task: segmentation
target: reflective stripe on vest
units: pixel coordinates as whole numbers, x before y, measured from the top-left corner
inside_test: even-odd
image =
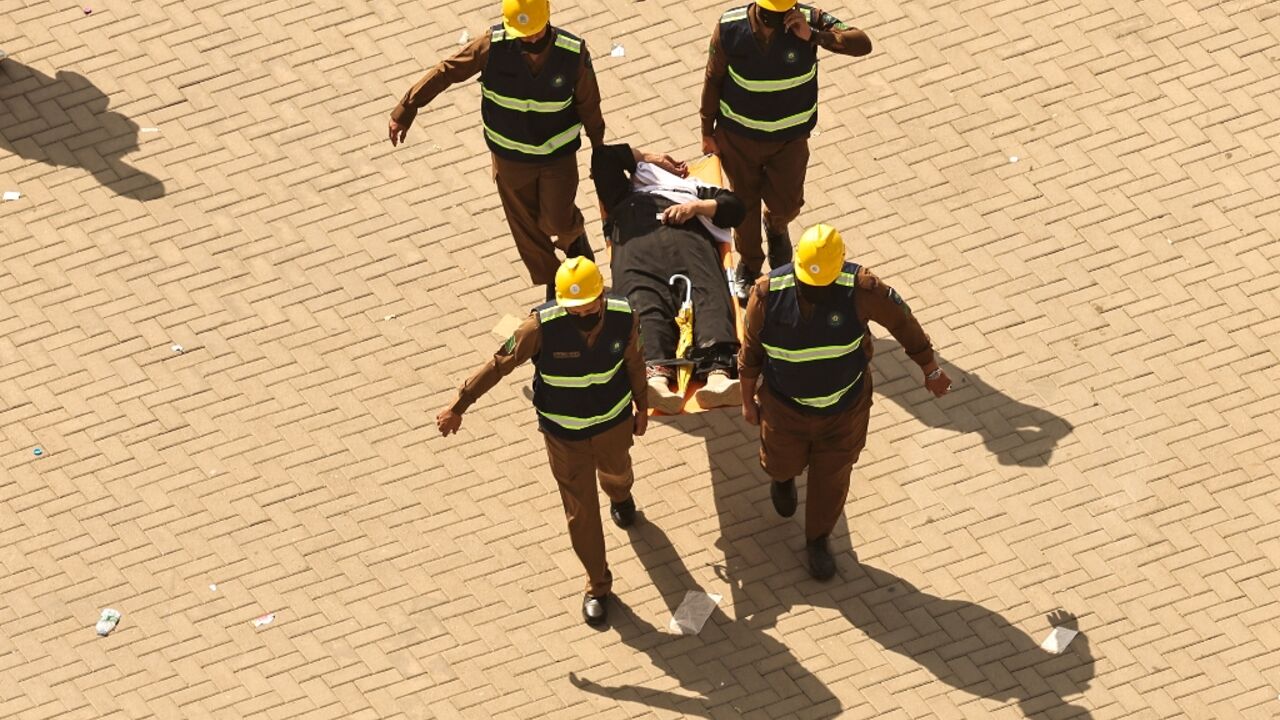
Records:
[[[775,291],[790,288],[795,286],[795,274],[788,274],[782,276],[770,278],[769,291]],[[848,287],[855,287],[856,283],[856,277],[853,273],[841,272],[834,281],[837,284]]]
[[[750,80],[741,76],[729,65],[728,74],[734,83],[748,91],[764,93],[771,92],[777,92],[794,88],[802,85],[816,78],[817,72],[816,62],[811,69],[803,75],[777,80]]]
[[[811,398],[790,398],[800,404],[811,407],[820,408],[830,407],[840,401],[848,391],[854,387],[862,377],[863,373],[859,373],[851,383],[837,392],[827,396]]]
[[[556,46],[569,51],[580,54],[582,44],[580,40],[579,40],[558,34],[555,41]]]
[[[624,360],[620,359],[617,364],[610,369],[599,373],[595,373],[582,376],[556,376],[540,373],[541,379],[549,385],[557,387],[574,388],[584,388],[609,382],[622,366]]]
[[[725,101],[721,100],[719,106],[721,113],[726,117],[748,128],[765,132],[774,132],[805,124],[816,114],[818,107],[816,103],[809,109],[800,113],[773,121],[764,121],[752,119],[734,112]]]
[[[603,423],[618,417],[623,411],[627,409],[632,400],[632,393],[628,390],[622,400],[615,406],[604,414],[588,418],[581,418],[547,413],[537,410],[540,415],[562,427],[569,430],[583,430],[595,425]]]
[[[558,112],[567,108],[572,104],[573,98],[569,98],[562,102],[542,102],[504,96],[490,90],[482,85],[482,96],[500,106],[507,109],[520,112],[534,112],[549,113]]]
[[[577,139],[582,126],[581,122],[575,124],[538,146],[517,142],[499,134],[486,125],[484,129],[487,138],[498,146],[514,151],[530,155],[548,155]]]
[[[492,31],[491,36],[491,43],[499,42],[505,40],[505,28],[500,28]]]
[[[732,9],[723,13],[720,22],[725,23],[733,22],[747,18],[747,7],[742,7],[738,8]]]
[[[539,311],[539,318],[542,323],[567,315],[568,311],[563,307],[557,306]],[[630,305],[626,300],[606,297],[606,309],[611,311],[627,313],[632,313]]]

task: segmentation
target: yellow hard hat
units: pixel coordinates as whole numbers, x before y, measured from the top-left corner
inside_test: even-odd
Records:
[[[766,10],[777,12],[785,12],[796,6],[796,0],[756,0],[757,5]]]
[[[840,234],[834,227],[824,224],[818,224],[806,230],[801,237],[796,248],[794,264],[795,274],[800,281],[810,286],[826,286],[833,282],[841,271],[844,261],[844,244]]]
[[[502,6],[503,10],[504,27],[508,36],[518,38],[536,34],[546,26],[549,20],[549,0],[503,0]]]
[[[583,257],[573,257],[565,260],[558,269],[555,277],[556,301],[562,307],[575,307],[590,304],[602,295],[604,287],[603,278],[596,264],[590,259]]]

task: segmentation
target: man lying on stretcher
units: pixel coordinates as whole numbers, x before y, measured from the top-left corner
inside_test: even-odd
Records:
[[[649,373],[649,406],[671,415],[680,411],[684,400],[669,387],[679,360],[675,355],[679,332],[674,319],[686,295],[684,282],[669,283],[673,274],[682,274],[691,280],[693,307],[693,342],[688,359],[694,363],[694,377],[706,377],[706,384],[694,394],[701,407],[730,406],[741,403],[741,393],[736,376],[737,337],[734,312],[718,244],[731,242],[730,230],[745,218],[745,207],[733,192],[688,177],[687,167],[665,155],[646,154],[622,144],[598,147],[593,151],[591,173],[603,209],[605,238],[612,244],[611,267],[614,291],[625,295],[640,318],[644,355]]]

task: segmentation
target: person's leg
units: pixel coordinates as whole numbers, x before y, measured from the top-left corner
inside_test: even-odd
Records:
[[[725,344],[736,345],[738,341],[732,304],[717,243],[705,239],[700,236],[681,243],[679,263],[693,284],[694,328],[694,347],[702,351]]]
[[[633,420],[626,420],[590,438],[591,447],[600,486],[612,503],[620,503],[631,499],[634,479],[630,450],[633,444]]]
[[[566,155],[541,166],[538,189],[539,199],[539,224],[545,235],[556,237],[555,246],[571,257],[579,255],[594,257],[585,238],[584,219],[576,204],[579,176],[576,155]]]
[[[763,163],[754,155],[752,141],[719,128],[714,135],[720,151],[720,159],[723,172],[730,182],[732,189],[742,202],[747,212],[742,223],[734,229],[735,247],[741,261],[751,275],[758,275],[765,259],[762,247],[761,226],[761,210]]]
[[[799,138],[785,143],[765,160],[761,194],[764,207],[763,216],[769,247],[770,268],[791,262],[791,244],[787,226],[797,218],[804,203],[803,191],[809,157],[807,138]]]
[[[541,229],[538,218],[540,210],[538,187],[539,166],[505,159],[494,155],[493,160],[493,174],[505,215],[521,259],[529,273],[533,283],[537,285],[548,285],[554,282],[555,273],[559,265],[549,236]]]
[[[608,594],[611,588],[612,576],[607,565],[598,494],[596,487],[596,474],[590,440],[568,441],[544,432],[544,437],[551,471],[558,484],[566,516],[572,546],[587,574],[586,592],[593,597],[601,597]]]
[[[854,413],[847,412],[825,419],[826,431],[814,441],[810,458],[806,504],[806,539],[811,541],[828,536],[842,515],[847,497],[852,469],[865,445],[870,414],[870,404]]]
[[[809,451],[811,440],[808,436],[810,422],[774,396],[762,382],[758,387],[761,444],[760,459],[762,467],[774,482],[783,482],[798,476],[809,463]]]

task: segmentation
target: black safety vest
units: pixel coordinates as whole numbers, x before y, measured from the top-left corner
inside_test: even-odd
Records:
[[[835,415],[847,408],[859,395],[868,363],[861,345],[866,327],[859,322],[855,300],[857,265],[846,262],[833,284],[835,291],[832,305],[815,306],[807,320],[801,315],[793,265],[788,264],[770,272],[764,324],[759,338],[766,352],[764,375],[770,391],[785,402],[802,412],[821,415]]]
[[[767,49],[762,49],[753,34],[748,14],[749,5],[728,11],[721,17],[719,29],[721,46],[728,58],[728,70],[722,86],[717,123],[728,131],[763,140],[786,140],[808,136],[817,123],[818,84],[816,47],[781,29],[775,30]],[[818,12],[809,6],[797,3],[796,8],[811,24]]]
[[[541,330],[541,350],[532,360],[535,367],[533,401],[542,431],[562,438],[576,440],[588,438],[632,417],[632,397],[630,381],[624,362],[624,355],[633,325],[632,311],[627,300],[607,296],[604,325],[593,346],[588,347],[584,336],[568,319],[569,312],[552,301],[535,308]]]
[[[482,96],[481,111],[486,142],[494,154],[518,161],[543,162],[556,157],[573,154],[580,146],[581,121],[574,105],[574,93],[582,56],[583,40],[558,28],[549,26],[547,31],[553,33],[552,47],[548,58],[538,74],[534,75],[522,55],[520,39],[508,38],[502,24],[491,27],[491,43],[486,65],[480,76]]]

